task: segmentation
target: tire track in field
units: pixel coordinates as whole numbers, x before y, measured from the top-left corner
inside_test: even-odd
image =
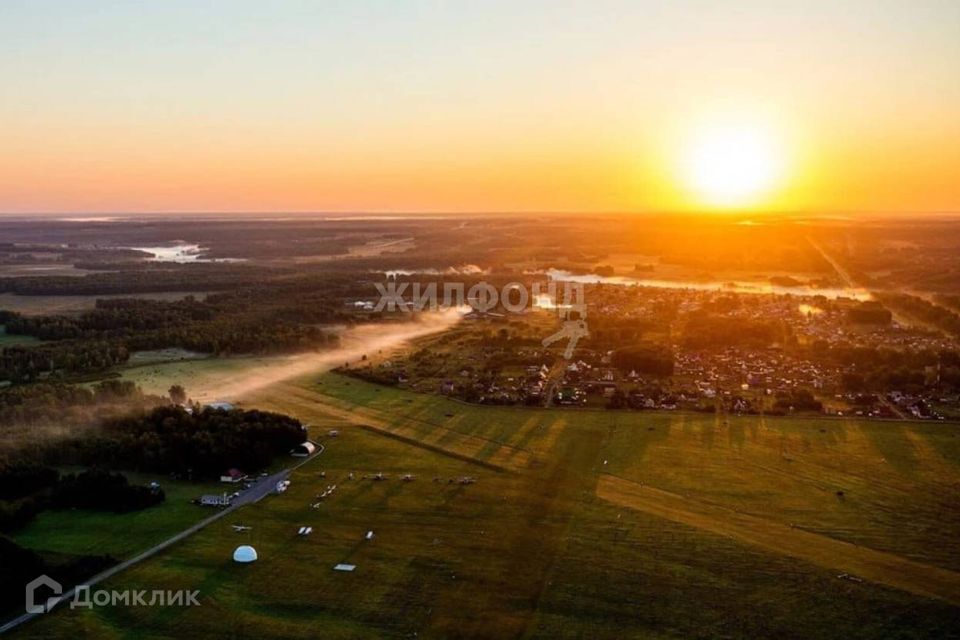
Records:
[[[597,484],[596,496],[611,503],[731,538],[739,542],[806,561],[818,566],[923,596],[941,599],[960,607],[960,573],[916,562],[894,554],[878,551],[726,508],[701,502],[659,489],[643,485],[604,473]]]

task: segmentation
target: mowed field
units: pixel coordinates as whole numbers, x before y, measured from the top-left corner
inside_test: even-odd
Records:
[[[84,555],[109,555],[118,560],[129,558],[187,528],[212,513],[190,502],[204,493],[220,493],[224,487],[218,483],[191,483],[184,481],[172,481],[160,474],[154,475],[127,473],[128,480],[133,484],[145,485],[152,481],[160,482],[167,498],[159,506],[124,514],[73,509],[43,511],[31,523],[11,536],[17,543],[43,554],[58,554],[63,556]]]
[[[441,398],[378,387],[330,373],[264,388],[244,404],[285,411],[305,421],[327,450],[294,473],[290,490],[244,509],[104,585],[108,589],[199,589],[200,607],[62,609],[17,631],[24,637],[436,638],[567,638],[947,638],[960,636],[960,442],[956,425],[706,416],[677,414],[472,407]],[[255,545],[261,559],[250,566],[230,561],[235,545]],[[331,570],[339,561],[358,565],[354,574]],[[311,537],[295,535],[301,524],[315,527]],[[338,488],[323,501],[315,496],[334,483]],[[231,523],[253,526],[250,532],[234,533]]]

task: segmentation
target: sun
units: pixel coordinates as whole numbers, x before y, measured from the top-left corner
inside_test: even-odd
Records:
[[[686,152],[683,170],[685,182],[703,204],[717,208],[746,207],[755,205],[775,187],[782,170],[782,155],[772,134],[757,124],[748,124],[716,126],[705,129],[694,136]]]

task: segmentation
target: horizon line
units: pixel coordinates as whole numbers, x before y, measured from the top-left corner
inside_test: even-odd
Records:
[[[301,217],[323,216],[350,217],[421,217],[442,216],[446,217],[493,216],[538,216],[543,215],[578,216],[707,216],[716,218],[766,216],[801,217],[941,217],[960,216],[960,210],[773,210],[738,211],[734,210],[647,210],[641,211],[619,210],[389,210],[278,210],[132,210],[0,211],[0,217],[59,217],[63,218],[96,217],[113,218],[149,216],[278,216]]]

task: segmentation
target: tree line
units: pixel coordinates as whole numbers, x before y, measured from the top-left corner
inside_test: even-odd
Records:
[[[267,293],[258,300],[255,292],[230,294],[204,301],[189,297],[175,301],[165,301],[134,299],[98,300],[95,309],[76,315],[25,316],[11,312],[0,312],[0,319],[9,334],[29,335],[49,342],[43,344],[8,347],[0,351],[0,379],[17,383],[30,382],[55,373],[60,376],[105,370],[125,362],[133,351],[175,347],[216,355],[284,353],[326,348],[338,344],[339,338],[335,333],[322,327],[320,323],[341,323],[353,321],[340,304],[313,299],[270,304]]]
[[[100,469],[91,469],[75,474],[61,475],[57,469],[40,464],[20,462],[14,465],[0,469],[0,531],[8,532],[25,526],[40,512],[49,509],[85,509],[118,513],[125,513],[155,506],[166,500],[162,488],[131,485],[123,474]]]
[[[55,423],[65,427],[89,421],[107,409],[128,412],[151,408],[163,402],[161,397],[144,394],[132,381],[111,379],[89,386],[44,382],[28,385],[15,386],[0,392],[0,425],[31,425]]]
[[[41,575],[46,575],[54,579],[67,589],[116,564],[116,560],[108,555],[95,556],[91,555],[74,557],[65,561],[61,558],[48,559],[33,551],[20,546],[8,538],[0,535],[0,611],[5,612],[23,611],[25,585]]]
[[[297,419],[280,414],[254,410],[224,410],[196,407],[162,406],[145,413],[106,420],[96,434],[82,438],[65,440],[48,446],[46,461],[53,464],[74,464],[170,474],[189,479],[215,479],[229,468],[237,468],[250,472],[264,468],[277,456],[286,454],[306,438],[306,430]]]

